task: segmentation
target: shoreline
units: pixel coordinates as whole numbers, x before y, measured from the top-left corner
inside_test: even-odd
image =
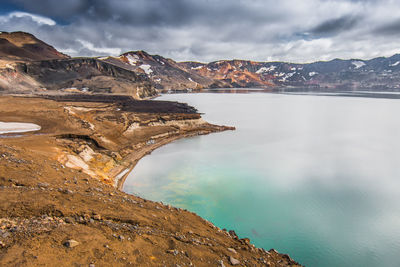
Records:
[[[27,260],[33,266],[43,265],[50,266],[96,265],[105,266],[194,266],[228,266],[231,261],[250,266],[298,266],[288,255],[255,247],[248,238],[239,238],[234,232],[221,229],[192,212],[139,197],[122,191],[124,182],[139,160],[161,146],[182,138],[235,129],[231,127],[210,124],[201,119],[199,114],[175,114],[137,113],[119,110],[117,104],[65,102],[34,98],[0,97],[0,119],[4,121],[29,121],[41,126],[40,134],[26,133],[16,138],[0,139],[0,225],[2,233],[0,237],[0,266],[26,265]],[[67,247],[72,241],[75,247]],[[180,110],[181,106],[171,105]]]
[[[186,134],[168,137],[154,144],[150,145],[139,151],[132,153],[127,157],[126,161],[129,162],[129,167],[122,170],[116,175],[114,177],[115,183],[115,187],[119,190],[125,192],[122,190],[125,182],[130,173],[134,170],[134,168],[141,159],[146,156],[152,153],[156,149],[173,142],[177,140],[191,137],[201,135],[207,135],[212,133],[216,133],[228,130],[235,130],[235,127],[225,126],[216,126],[221,128],[221,129],[205,133],[199,132],[188,133]],[[127,172],[118,178],[118,176],[125,172]]]

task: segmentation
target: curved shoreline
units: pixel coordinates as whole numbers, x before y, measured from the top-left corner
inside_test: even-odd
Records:
[[[135,266],[188,265],[205,266],[228,264],[231,258],[249,265],[292,266],[298,264],[288,256],[272,250],[266,251],[251,244],[249,239],[240,239],[234,232],[221,229],[192,212],[149,200],[121,191],[124,181],[139,160],[157,148],[181,138],[235,129],[231,127],[212,125],[201,119],[199,114],[136,113],[131,111],[122,111],[114,104],[78,102],[70,103],[33,98],[1,97],[0,102],[0,118],[4,121],[31,121],[42,126],[41,134],[25,134],[18,138],[8,138],[0,142],[0,225],[7,235],[0,235],[0,265],[11,266],[28,261],[34,265],[87,265],[92,263],[102,266],[126,266],[128,262]],[[76,248],[66,248],[65,243],[70,240],[82,245]],[[26,238],[28,232],[32,238]]]
[[[199,131],[178,135],[168,137],[153,144],[147,146],[138,151],[136,151],[127,156],[126,160],[124,161],[129,162],[129,166],[123,169],[114,176],[114,184],[117,189],[123,191],[123,186],[127,178],[137,164],[141,159],[147,155],[152,154],[150,153],[158,148],[180,139],[191,137],[199,135],[206,135],[211,133],[215,133],[227,130],[235,130],[235,127],[223,126],[219,126],[211,125],[218,128],[205,132]],[[124,174],[121,176],[119,175]]]

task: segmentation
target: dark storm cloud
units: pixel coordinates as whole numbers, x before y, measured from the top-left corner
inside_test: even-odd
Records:
[[[319,36],[333,35],[341,32],[350,30],[355,27],[358,22],[360,21],[360,17],[346,16],[342,17],[328,20],[321,23],[311,30],[311,34]]]
[[[39,14],[60,19],[64,21],[73,21],[78,18],[89,19],[95,21],[112,21],[122,23],[128,23],[136,26],[141,25],[151,26],[156,25],[173,26],[204,22],[209,23],[230,23],[236,21],[253,22],[255,23],[280,18],[272,14],[268,14],[268,10],[267,6],[253,5],[246,4],[246,1],[226,0],[213,1],[201,0],[136,0],[132,1],[122,0],[73,0],[69,1],[49,0],[41,0],[39,6],[37,1],[27,0],[9,0],[9,1],[22,7],[28,12]]]
[[[387,36],[400,35],[400,20],[396,20],[398,21],[391,22],[387,24],[382,25],[376,28],[374,31],[375,34],[380,35]]]
[[[42,0],[38,1],[32,0],[5,0],[5,2],[11,3],[18,6],[24,10],[24,11],[51,17],[56,18],[61,18],[67,21],[76,17],[82,14],[84,10],[88,10],[94,3],[96,1],[88,0],[62,0],[58,1],[50,0]]]
[[[209,61],[224,58],[241,58],[259,60],[276,60],[299,61],[325,60],[337,57],[370,57],[397,52],[398,32],[400,17],[400,3],[390,0],[375,1],[337,0],[284,0],[278,1],[266,0],[41,0],[2,0],[2,6],[16,7],[17,14],[6,8],[0,16],[0,30],[10,31],[21,30],[30,32],[59,49],[73,56],[115,55],[130,50],[144,50],[180,60],[194,60]]]

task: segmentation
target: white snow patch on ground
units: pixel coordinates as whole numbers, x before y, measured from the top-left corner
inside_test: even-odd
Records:
[[[132,55],[130,54],[126,56],[127,59],[130,65],[136,65],[136,64],[139,59],[140,58],[136,55]]]
[[[255,72],[258,74],[266,72],[270,72],[276,69],[276,66],[273,65],[269,67],[262,67],[258,70]]]
[[[194,82],[189,76],[188,80],[192,82]]]
[[[142,64],[144,65],[139,66],[147,75],[151,74],[153,71],[151,68],[151,66],[146,64]]]
[[[41,129],[42,128],[38,125],[31,123],[26,123],[6,122],[0,122],[0,134],[11,133],[19,133],[23,132],[36,131]]]
[[[366,65],[364,62],[360,61],[353,61],[352,63],[355,67],[355,69],[358,69]]]
[[[309,72],[309,76],[311,77],[319,73],[315,72]]]
[[[204,66],[199,65],[201,66],[193,67],[190,68],[193,70],[197,70],[202,68]]]
[[[400,64],[400,61],[398,61],[394,63],[389,65],[389,66],[393,66],[391,67],[396,66]]]
[[[165,63],[161,60],[157,58],[156,60],[162,65],[165,65]]]
[[[289,78],[293,76],[296,72],[290,72],[292,73],[288,73],[285,75],[280,79],[278,80],[284,82],[285,81]]]

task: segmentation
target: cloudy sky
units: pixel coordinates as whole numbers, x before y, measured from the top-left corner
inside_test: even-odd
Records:
[[[162,0],[1,0],[0,9],[0,31],[27,31],[69,55],[80,56],[116,55],[133,50],[144,50],[152,54],[158,54],[181,61],[192,60],[207,62],[222,59],[246,59],[262,61],[280,60],[294,62],[307,62],[337,58],[356,58],[367,59],[379,56],[389,56],[400,52],[400,1],[395,0]]]

